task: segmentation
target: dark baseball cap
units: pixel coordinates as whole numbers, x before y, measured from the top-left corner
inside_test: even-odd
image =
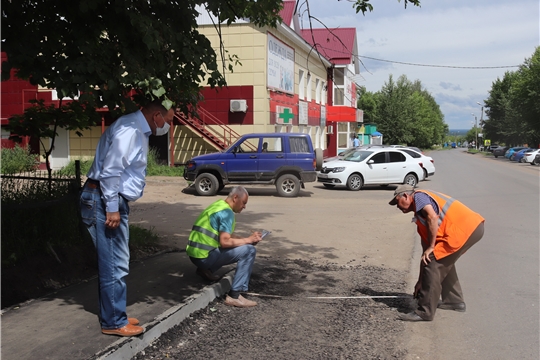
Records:
[[[397,196],[405,192],[413,191],[414,189],[414,187],[410,185],[405,184],[405,185],[398,185],[394,193],[394,197],[392,199],[389,203],[389,205],[396,205],[397,203]]]

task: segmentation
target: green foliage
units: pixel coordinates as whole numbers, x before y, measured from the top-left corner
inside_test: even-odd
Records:
[[[383,133],[385,144],[405,144],[422,148],[430,148],[434,144],[441,143],[449,127],[444,123],[444,117],[438,105],[431,94],[424,90],[420,81],[411,82],[403,75],[395,82],[391,74],[389,79],[380,91],[373,94],[360,87],[358,106],[364,110],[364,122],[377,124],[377,130]]]
[[[1,173],[4,174],[10,174],[10,175],[23,172],[32,172],[36,170],[39,164],[38,156],[30,153],[29,147],[21,147],[17,145],[13,149],[3,148],[1,150]]]
[[[225,79],[218,69],[218,62],[216,54],[207,38],[198,32],[196,20],[198,14],[196,6],[206,4],[210,14],[229,24],[241,18],[248,18],[258,26],[275,26],[283,3],[279,0],[252,1],[248,0],[186,0],[173,2],[164,0],[147,1],[143,0],[91,0],[74,3],[68,0],[21,0],[2,3],[2,50],[7,53],[8,61],[2,64],[2,79],[8,78],[11,67],[18,69],[17,76],[50,89],[56,89],[61,96],[72,98],[80,93],[80,100],[101,107],[105,105],[120,112],[132,112],[146,102],[159,98],[164,100],[164,105],[170,106],[174,103],[187,112],[189,104],[195,104],[199,98],[199,86],[204,79],[212,86],[225,86]],[[136,93],[135,99],[128,96],[133,89]]]
[[[55,173],[58,175],[65,176],[74,176],[76,175],[76,171],[75,160],[71,160],[67,165],[63,167]],[[93,159],[81,159],[80,161],[79,159],[80,165],[80,171],[83,176],[87,174],[93,162]]]
[[[504,77],[493,82],[489,97],[485,101],[488,119],[484,121],[483,127],[486,138],[490,138],[492,142],[505,143],[509,145],[520,145],[526,143],[535,146],[540,143],[540,47],[537,47],[531,58],[526,59],[519,70],[505,73]]]
[[[51,246],[73,244],[80,240],[80,234],[78,210],[78,187],[75,180],[66,178],[56,181],[52,181],[36,179],[20,179],[3,177],[0,184],[2,193],[1,202],[2,211],[1,222],[1,241],[2,266],[13,264],[32,254],[50,251]]]
[[[156,149],[151,148],[148,155],[147,176],[183,176],[184,171],[184,167],[171,167],[164,165],[159,164],[157,160],[158,158],[158,153]]]
[[[129,225],[129,242],[130,247],[138,247],[156,245],[159,241],[159,235],[156,234],[154,227],[147,229],[141,227],[137,225]]]
[[[369,12],[373,11],[373,6],[368,2],[371,0],[356,0],[356,1],[353,5],[353,7],[357,13],[362,12],[365,16],[365,14],[368,10]],[[420,0],[404,0],[404,4],[405,8],[407,8],[407,4],[410,3],[416,6],[420,6]],[[400,0],[397,1],[400,2]]]

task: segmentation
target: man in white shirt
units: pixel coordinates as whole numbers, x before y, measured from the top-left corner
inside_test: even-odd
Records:
[[[103,334],[125,336],[140,335],[144,330],[137,319],[126,317],[126,287],[125,278],[129,272],[129,227],[128,222],[129,202],[137,200],[142,196],[145,183],[149,135],[166,135],[174,117],[174,109],[166,110],[159,101],[153,101],[138,111],[120,117],[103,133],[98,144],[94,161],[87,175],[88,179],[81,192],[80,204],[82,219],[92,237],[98,257],[100,322]]]

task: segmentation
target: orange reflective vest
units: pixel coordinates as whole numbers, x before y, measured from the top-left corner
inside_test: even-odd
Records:
[[[438,223],[439,225],[436,237],[436,241],[433,253],[436,259],[441,259],[459,250],[478,226],[485,220],[482,216],[468,208],[462,203],[444,194],[432,191],[422,190],[415,191],[425,193],[434,199],[439,207],[439,216]],[[416,219],[417,229],[422,241],[429,246],[428,233],[428,225],[426,219],[416,212]]]

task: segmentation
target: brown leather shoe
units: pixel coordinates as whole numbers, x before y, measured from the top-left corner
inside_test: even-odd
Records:
[[[206,280],[210,282],[214,282],[219,280],[220,278],[219,276],[215,275],[213,275],[211,271],[207,269],[205,269],[197,268],[196,273],[196,274],[200,276]]]
[[[235,299],[227,295],[225,299],[225,304],[229,306],[240,307],[240,308],[253,307],[257,305],[257,302],[249,300],[245,298],[241,295],[239,295],[238,299]]]
[[[129,324],[132,325],[139,325],[139,323],[140,323],[138,319],[134,318],[132,318],[128,317],[127,319]]]
[[[144,329],[142,327],[129,324],[127,324],[127,325],[121,328],[115,329],[102,329],[102,333],[108,335],[115,335],[127,337],[134,336],[138,335],[144,332]]]

